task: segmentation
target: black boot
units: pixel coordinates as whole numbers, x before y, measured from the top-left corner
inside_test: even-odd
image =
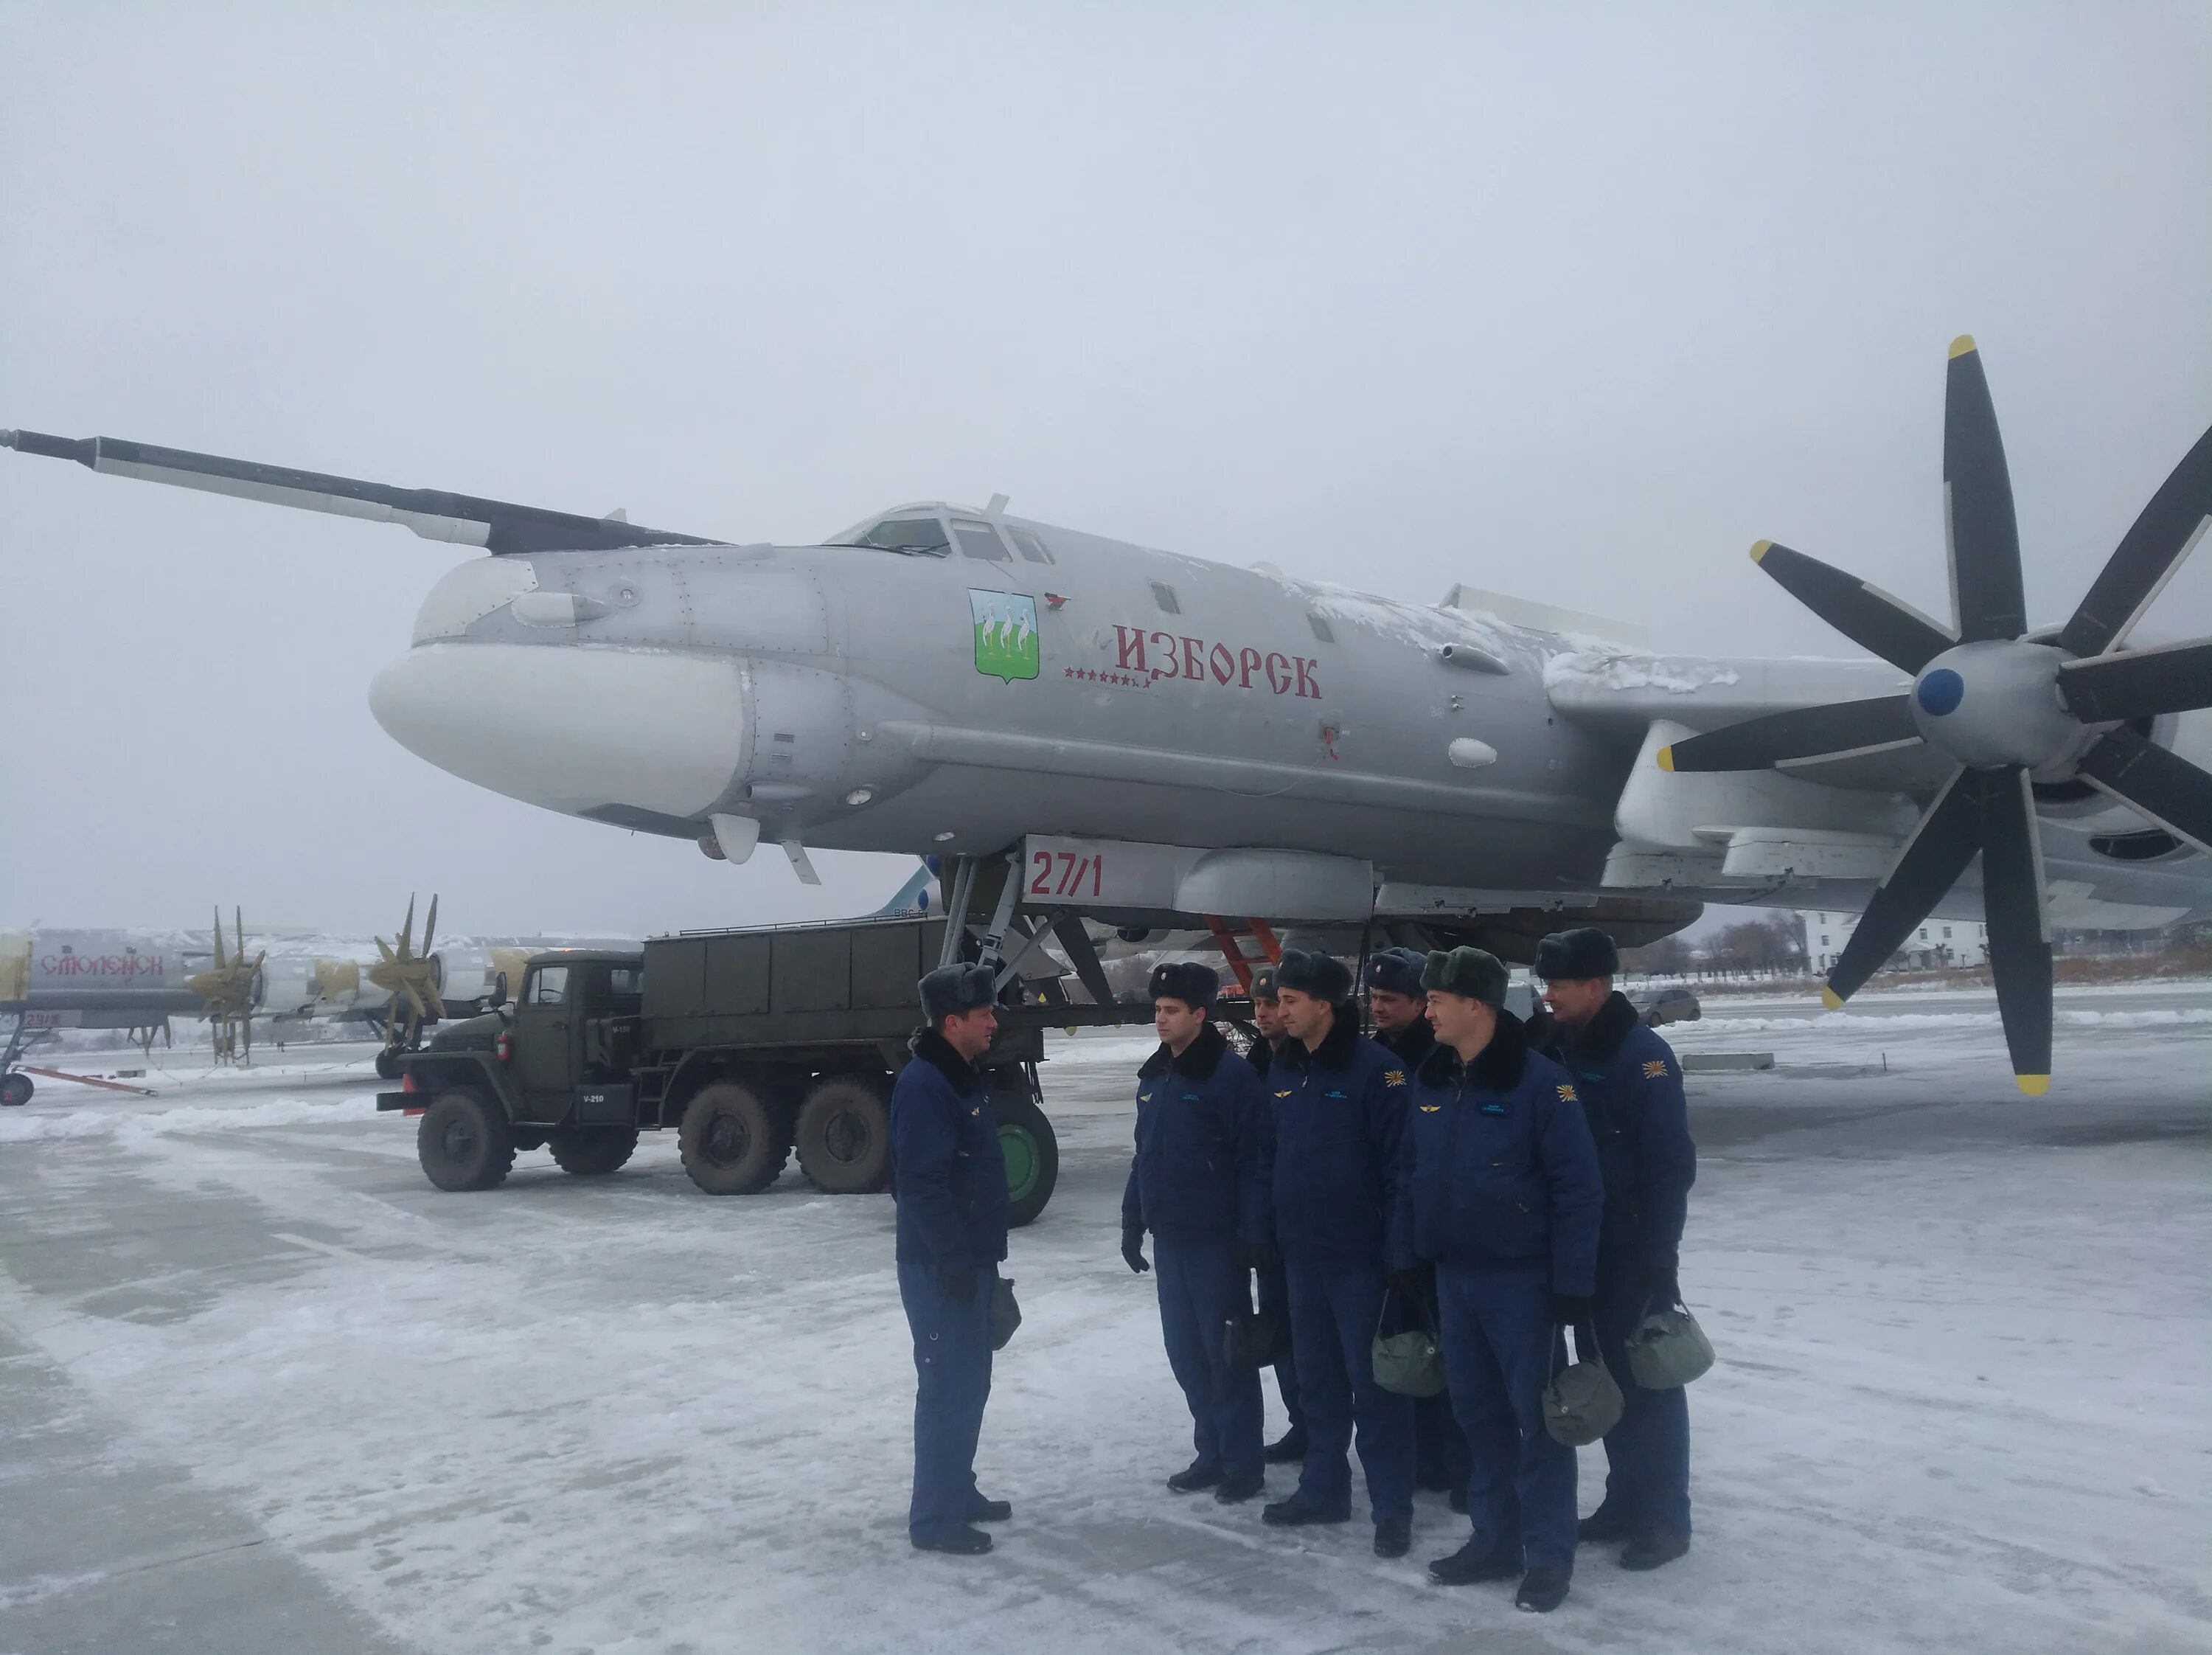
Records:
[[[971,1508],[969,1518],[970,1523],[1001,1522],[1009,1520],[1012,1514],[1011,1502],[979,1497],[977,1501]]]
[[[1515,1599],[1516,1609],[1533,1613],[1548,1613],[1559,1606],[1568,1594],[1570,1577],[1566,1572],[1547,1567],[1539,1566],[1530,1568],[1524,1575]]]
[[[1379,1520],[1376,1524],[1373,1545],[1374,1555],[1382,1558],[1394,1559],[1405,1556],[1410,1549],[1411,1522],[1407,1517],[1393,1517]]]
[[[1657,1568],[1684,1555],[1689,1549],[1690,1537],[1686,1534],[1659,1528],[1639,1532],[1622,1552],[1620,1560],[1621,1567],[1643,1572]]]
[[[1294,1494],[1290,1499],[1264,1506],[1262,1512],[1262,1521],[1274,1526],[1300,1526],[1344,1523],[1350,1519],[1349,1507],[1333,1510],[1310,1500],[1301,1494]]]
[[[1264,1458],[1267,1463],[1302,1463],[1306,1452],[1306,1435],[1303,1427],[1293,1426],[1279,1440],[1265,1448]]]
[[[1603,1503],[1588,1517],[1582,1518],[1577,1525],[1578,1540],[1586,1543],[1602,1543],[1630,1539],[1633,1534],[1633,1528],[1626,1512],[1608,1503]]]
[[[1196,1492],[1219,1485],[1224,1480],[1224,1473],[1218,1465],[1194,1460],[1188,1468],[1167,1478],[1167,1486],[1171,1491],[1182,1494]]]
[[[1214,1498],[1219,1503],[1229,1505],[1243,1503],[1265,1492],[1264,1476],[1256,1473],[1238,1477],[1225,1477],[1215,1490]]]
[[[959,1555],[976,1555],[989,1552],[994,1543],[991,1536],[980,1530],[964,1525],[952,1525],[913,1533],[910,1537],[912,1546],[916,1549],[941,1552]]]
[[[1440,1585],[1462,1585],[1511,1578],[1522,1573],[1522,1560],[1518,1549],[1510,1547],[1488,1550],[1479,1549],[1478,1542],[1471,1538],[1458,1552],[1431,1561],[1427,1567],[1431,1578]]]

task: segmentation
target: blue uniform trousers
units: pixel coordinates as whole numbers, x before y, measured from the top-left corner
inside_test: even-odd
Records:
[[[1224,1326],[1232,1311],[1250,1304],[1247,1278],[1235,1239],[1175,1239],[1156,1237],[1154,1265],[1164,1336],[1170,1364],[1192,1413],[1197,1463],[1218,1468],[1231,1480],[1257,1478],[1262,1473],[1263,1413],[1257,1370],[1233,1372],[1224,1361]]]
[[[990,1385],[992,1359],[990,1309],[997,1267],[987,1263],[976,1272],[974,1298],[963,1305],[945,1295],[936,1268],[926,1263],[900,1260],[896,1267],[901,1296],[912,1335],[918,1384],[915,1412],[915,1469],[909,1513],[909,1532],[916,1536],[971,1522],[980,1500],[972,1464]]]
[[[1465,1270],[1440,1265],[1437,1272],[1443,1349],[1455,1413],[1467,1438],[1472,1463],[1466,1491],[1474,1538],[1486,1554],[1519,1553],[1526,1565],[1571,1571],[1577,1540],[1576,1454],[1547,1434],[1541,1418],[1541,1393],[1565,1360],[1563,1335],[1549,1321],[1549,1296],[1545,1271],[1535,1266]]]
[[[1306,1418],[1299,1392],[1286,1274],[1279,1263],[1273,1269],[1256,1271],[1257,1310],[1273,1318],[1278,1332],[1276,1361],[1273,1364],[1281,1399],[1291,1429],[1304,1430]]]
[[[1625,1407],[1620,1422],[1603,1439],[1608,1468],[1604,1504],[1636,1530],[1656,1529],[1686,1536],[1691,1532],[1689,1488],[1689,1423],[1685,1388],[1648,1390],[1634,1382],[1625,1346],[1642,1318],[1647,1300],[1647,1263],[1638,1254],[1601,1251],[1598,1262],[1595,1326],[1602,1360],[1623,1390]]]
[[[1374,1380],[1372,1348],[1387,1282],[1382,1265],[1293,1259],[1286,1266],[1301,1397],[1306,1415],[1308,1446],[1297,1489],[1301,1497],[1333,1512],[1349,1510],[1350,1480],[1347,1454],[1357,1426],[1357,1441],[1374,1521],[1412,1515],[1414,1453],[1412,1399],[1384,1390]]]

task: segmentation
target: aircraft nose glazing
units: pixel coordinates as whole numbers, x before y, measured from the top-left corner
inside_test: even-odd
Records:
[[[723,794],[738,771],[744,755],[744,687],[738,664],[686,655],[480,642],[441,642],[417,646],[379,672],[369,688],[370,709],[386,733],[416,755],[458,776],[520,800],[562,812],[642,826],[647,818],[697,820]]]

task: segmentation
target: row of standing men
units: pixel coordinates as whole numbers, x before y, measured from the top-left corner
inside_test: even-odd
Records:
[[[1277,1527],[1346,1523],[1352,1512],[1349,1452],[1357,1443],[1379,1556],[1408,1552],[1416,1483],[1448,1488],[1472,1530],[1462,1548],[1428,1566],[1440,1583],[1516,1580],[1519,1607],[1548,1611],[1566,1597],[1578,1541],[1624,1541],[1623,1566],[1651,1569],[1681,1555],[1690,1542],[1687,1409],[1683,1392],[1637,1387],[1624,1346],[1649,1309],[1679,1302],[1678,1251],[1695,1164],[1674,1055],[1612,985],[1619,963],[1611,939],[1587,928],[1545,938],[1536,961],[1552,1013],[1525,1025],[1505,1008],[1506,967],[1482,950],[1387,951],[1370,960],[1367,993],[1376,1037],[1363,1037],[1349,970],[1328,955],[1291,951],[1253,983],[1259,1038],[1240,1056],[1211,1020],[1218,976],[1193,963],[1161,966],[1150,984],[1160,1046],[1139,1072],[1136,1147],[1122,1210],[1122,1255],[1133,1269],[1155,1271],[1166,1354],[1191,1411],[1195,1457],[1167,1487],[1237,1505],[1263,1494],[1267,1462],[1297,1463],[1297,1487],[1261,1514]],[[918,1375],[911,1538],[920,1549],[976,1554],[992,1543],[977,1524],[1012,1515],[975,1487],[972,1459],[989,1383],[991,1288],[1005,1250],[1005,1185],[994,1124],[975,1066],[994,1028],[988,972],[953,966],[923,979],[926,1028],[894,1092],[893,1141],[899,1181],[898,1267]],[[1565,1359],[1565,1329],[1595,1345],[1627,1405],[1606,1444],[1609,1473],[1601,1505],[1577,1523],[1575,1454],[1545,1433],[1540,1397]],[[1419,1405],[1376,1384],[1370,1352],[1392,1302],[1437,1328],[1449,1384],[1444,1398]],[[1288,1329],[1275,1366],[1291,1430],[1266,1446],[1258,1372],[1231,1361],[1223,1330],[1257,1288],[1261,1312]]]

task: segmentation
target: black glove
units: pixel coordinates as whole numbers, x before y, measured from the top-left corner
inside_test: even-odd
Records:
[[[1593,1296],[1565,1294],[1554,1293],[1549,1298],[1549,1321],[1558,1326],[1578,1326],[1589,1323],[1594,1316],[1595,1301]]]
[[[1262,1241],[1245,1244],[1241,1251],[1241,1264],[1245,1269],[1270,1274],[1282,1268],[1282,1258],[1279,1249],[1273,1241]]]
[[[1654,1268],[1649,1274],[1646,1283],[1649,1305],[1650,1309],[1670,1309],[1681,1302],[1678,1271],[1674,1269]]]
[[[965,1305],[974,1302],[977,1286],[976,1272],[971,1269],[963,1268],[945,1272],[943,1278],[944,1291],[947,1298],[956,1304]]]
[[[1132,1271],[1140,1275],[1148,1272],[1151,1268],[1142,1250],[1145,1231],[1141,1225],[1124,1225],[1122,1232],[1121,1249],[1121,1256]]]

